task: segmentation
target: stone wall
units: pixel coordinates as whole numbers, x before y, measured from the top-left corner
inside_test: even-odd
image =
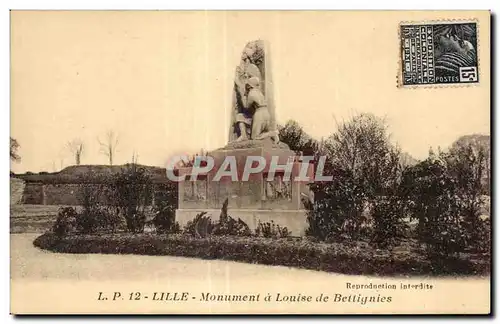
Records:
[[[27,182],[25,186],[24,191],[22,195],[22,204],[43,204],[44,199],[43,198],[43,184],[41,183],[33,183]]]
[[[78,184],[44,184],[44,193],[45,201],[42,203],[45,205],[79,205],[77,194],[78,192]]]
[[[17,189],[19,199],[17,203],[39,205],[62,205],[75,206],[80,205],[78,199],[78,192],[79,184],[70,183],[52,184],[44,184],[40,182],[25,182],[19,179],[23,184],[23,189]],[[160,184],[154,184],[155,199],[163,199],[161,195],[164,195],[162,187]],[[107,205],[106,197],[102,196],[102,203]],[[20,188],[18,184],[13,185],[11,180],[11,191],[13,187]],[[154,201],[150,201],[150,205],[154,203]]]
[[[23,194],[25,187],[25,183],[23,180],[11,177],[10,180],[10,195],[11,193],[10,200],[10,204],[19,204],[22,202]]]
[[[27,182],[22,195],[22,204],[47,205],[63,205],[74,206],[79,205],[77,197],[78,184],[45,184],[37,182]]]

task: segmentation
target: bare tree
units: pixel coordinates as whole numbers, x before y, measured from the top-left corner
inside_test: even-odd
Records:
[[[139,157],[138,153],[134,150],[132,154],[132,164],[137,164],[138,162],[138,157]]]
[[[67,143],[67,146],[69,150],[73,155],[75,158],[75,164],[79,166],[81,162],[81,158],[83,154],[84,149],[84,145],[82,141],[79,139],[75,139]]]
[[[481,175],[480,177],[483,188],[483,192],[490,193],[491,177],[491,144],[489,135],[474,134],[470,135],[464,135],[457,139],[452,145],[449,150],[452,156],[458,156],[464,152],[470,147],[470,158],[476,160],[481,160],[483,165],[481,169]]]
[[[15,162],[19,162],[21,159],[18,153],[17,152],[20,146],[16,139],[10,137],[10,157],[11,161]]]
[[[104,141],[101,141],[98,137],[97,141],[99,142],[100,148],[99,152],[107,156],[109,160],[109,164],[113,166],[113,160],[119,141],[117,134],[116,135],[114,131],[109,131],[106,133],[106,137]]]

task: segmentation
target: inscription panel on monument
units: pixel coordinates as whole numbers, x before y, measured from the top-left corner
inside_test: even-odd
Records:
[[[188,180],[184,182],[183,187],[184,192],[183,196],[183,200],[188,202],[193,201],[205,202],[207,199],[207,193],[208,189],[207,185],[208,183],[206,178],[202,178],[195,181]]]
[[[291,201],[292,197],[292,185],[291,181],[284,181],[284,174],[275,174],[273,179],[269,179],[265,174],[264,181],[264,193],[263,200],[272,201]]]
[[[240,208],[257,209],[261,209],[262,189],[262,179],[255,179],[252,181],[246,181],[240,183]]]
[[[215,208],[220,208],[219,205],[219,192],[220,188],[219,184],[221,183],[214,181],[209,181],[208,184],[208,192],[207,207],[217,209]]]

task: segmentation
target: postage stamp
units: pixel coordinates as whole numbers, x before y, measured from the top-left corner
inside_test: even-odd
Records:
[[[479,75],[477,49],[478,42],[477,37],[477,22],[443,22],[426,24],[418,23],[404,23],[400,24],[401,77],[399,81],[401,86],[452,84],[479,83]]]

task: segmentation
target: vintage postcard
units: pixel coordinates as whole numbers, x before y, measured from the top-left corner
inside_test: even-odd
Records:
[[[490,11],[11,11],[10,266],[11,314],[491,314],[491,270]]]

